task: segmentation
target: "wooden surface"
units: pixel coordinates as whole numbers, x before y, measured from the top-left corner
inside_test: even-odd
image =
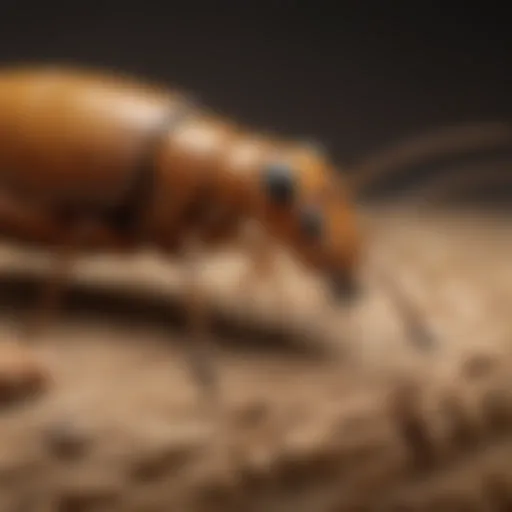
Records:
[[[222,388],[223,407],[214,418],[201,406],[187,368],[184,347],[190,341],[182,327],[180,269],[148,255],[121,261],[113,256],[78,262],[66,309],[55,324],[31,344],[31,353],[51,373],[51,386],[39,396],[4,408],[0,414],[0,510],[5,511],[204,511],[219,510],[276,511],[398,510],[387,506],[408,505],[404,510],[498,510],[512,499],[512,402],[511,385],[512,283],[510,218],[475,213],[408,209],[368,211],[374,233],[370,242],[380,261],[392,261],[393,275],[406,287],[437,336],[432,347],[419,347],[404,335],[401,319],[383,288],[375,280],[370,259],[365,276],[368,292],[358,308],[328,310],[318,284],[285,261],[278,277],[285,283],[286,305],[279,301],[269,282],[241,297],[236,286],[243,259],[225,254],[209,261],[203,278],[217,315],[213,341]],[[5,247],[0,255],[2,348],[18,341],[20,321],[33,302],[48,259]]]

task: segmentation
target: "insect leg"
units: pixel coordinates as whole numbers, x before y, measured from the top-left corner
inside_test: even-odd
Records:
[[[189,329],[191,336],[185,351],[190,363],[190,367],[193,377],[200,387],[208,406],[216,405],[218,398],[218,377],[214,367],[213,344],[211,338],[207,298],[204,289],[201,285],[199,243],[188,241],[185,250],[185,304]]]
[[[66,283],[68,281],[73,262],[72,251],[66,247],[53,256],[52,265],[47,279],[43,284],[41,296],[37,298],[36,306],[30,314],[22,329],[24,339],[32,339],[38,334],[42,332],[53,320],[62,302],[65,293]]]
[[[265,278],[269,278],[274,275],[274,271],[276,267],[276,253],[273,246],[268,238],[259,226],[249,224],[243,227],[246,228],[242,235],[242,246],[247,252],[249,258],[248,265],[240,279],[239,283],[242,290],[251,290],[255,284]]]
[[[57,245],[53,256],[52,265],[47,281],[43,283],[42,295],[37,299],[36,306],[31,313],[22,330],[24,339],[32,339],[39,334],[51,324],[55,318],[61,306],[66,290],[77,252],[83,243],[85,243],[92,227],[89,223],[80,223],[76,227],[72,227],[71,231],[64,239],[63,243]]]
[[[382,259],[374,267],[374,276],[381,282],[393,303],[396,309],[403,321],[408,338],[419,348],[424,350],[432,348],[437,341],[433,333],[428,327],[425,322],[424,315],[419,308],[398,281],[388,269],[392,268],[391,265],[385,266]]]
[[[255,291],[263,282],[267,287],[269,294],[265,294],[272,306],[264,309],[269,311],[269,317],[261,320],[271,323],[271,328],[282,334],[288,335],[294,316],[290,310],[290,305],[294,303],[294,298],[280,266],[281,247],[262,229],[256,226],[258,229],[248,231],[242,239],[241,244],[248,254],[248,265],[243,270],[236,287],[241,296],[249,299],[257,315],[258,307]]]
[[[59,246],[59,241],[66,239],[66,229],[64,225],[41,208],[37,208],[16,199],[7,194],[0,196],[0,228],[3,235],[12,240],[29,241],[37,246]],[[68,258],[65,251],[60,250],[52,274],[50,282],[43,289],[42,308],[38,306],[27,321],[23,323],[21,330],[24,338],[29,338],[43,326],[44,320],[48,315],[47,311],[52,309],[55,304],[67,272]]]

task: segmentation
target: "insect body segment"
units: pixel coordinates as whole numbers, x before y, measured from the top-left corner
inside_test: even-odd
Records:
[[[287,247],[307,265],[315,268],[330,280],[332,275],[355,272],[356,259],[358,239],[352,211],[349,204],[341,204],[335,174],[314,152],[309,152],[246,131],[220,117],[197,110],[186,118],[183,123],[170,132],[160,150],[158,162],[159,184],[154,202],[153,228],[164,238],[177,231],[197,234],[201,240],[224,241],[235,238],[241,223],[248,219],[257,220],[267,233],[278,242]]]

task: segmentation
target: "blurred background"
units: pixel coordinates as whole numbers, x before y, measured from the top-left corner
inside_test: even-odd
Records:
[[[196,93],[203,102],[257,127],[322,141],[340,163],[350,165],[368,153],[407,137],[447,125],[508,120],[512,117],[509,17],[492,2],[469,5],[394,2],[377,5],[372,3],[275,1],[271,2],[139,2],[35,3],[3,0],[0,21],[0,61],[63,61],[117,69],[165,82]]]

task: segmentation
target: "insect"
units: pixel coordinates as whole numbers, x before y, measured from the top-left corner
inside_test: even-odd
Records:
[[[328,160],[315,148],[252,132],[221,116],[196,105],[183,95],[111,73],[53,66],[3,68],[0,74],[0,225],[3,236],[55,248],[56,269],[48,283],[40,310],[46,313],[60,300],[73,256],[84,251],[135,251],[144,246],[151,246],[169,254],[185,253],[197,245],[209,247],[237,238],[242,223],[250,219],[257,221],[267,236],[290,248],[298,259],[322,273],[334,295],[350,300],[358,291],[356,276],[361,240],[349,195]],[[271,264],[269,242],[262,239],[254,251],[254,265],[259,271]],[[192,325],[200,325],[202,316],[200,301],[191,285],[190,306]]]
[[[351,191],[327,156],[315,147],[254,132],[193,102],[186,95],[117,74],[73,68],[43,65],[5,68],[0,71],[0,232],[4,237],[54,249],[55,269],[46,285],[36,319],[30,325],[32,334],[42,327],[61,300],[74,256],[89,251],[134,251],[151,246],[167,254],[184,256],[186,262],[193,262],[195,252],[240,239],[241,227],[249,220],[256,221],[263,231],[251,247],[253,264],[249,277],[269,272],[272,267],[272,244],[276,242],[288,248],[299,260],[322,275],[334,298],[352,304],[361,292],[358,276],[364,244]],[[205,309],[191,263],[191,276],[187,301],[191,327],[197,340],[206,338]],[[206,389],[215,389],[213,372],[203,347],[194,352],[193,368]],[[403,299],[402,308],[417,328],[418,317]]]

